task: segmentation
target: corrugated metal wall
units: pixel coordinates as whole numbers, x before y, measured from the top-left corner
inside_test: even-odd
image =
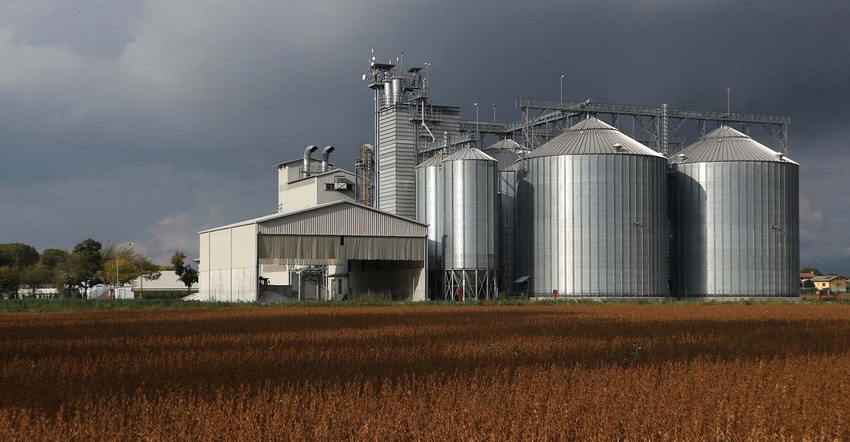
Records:
[[[531,277],[533,268],[533,247],[534,235],[533,200],[534,192],[528,178],[528,159],[517,162],[517,194],[516,203],[517,207],[516,220],[517,226],[515,234],[515,245],[516,243],[515,256],[514,271],[517,277]]]
[[[281,235],[258,235],[258,262],[265,265],[272,264],[299,265],[332,265],[344,263],[348,260],[378,260],[423,261],[425,257],[425,238],[407,237],[377,237],[331,236]]]
[[[518,277],[515,273],[515,265],[516,245],[515,241],[516,231],[516,219],[517,213],[516,209],[517,197],[517,171],[509,169],[497,172],[498,186],[498,225],[497,243],[499,287],[502,292],[510,293],[513,281]]]
[[[674,166],[671,208],[674,225],[674,261],[673,294],[677,296],[783,297],[799,296],[799,166],[781,162],[748,162],[683,163]]]
[[[443,225],[445,240],[444,269],[481,269],[496,270],[495,230],[496,226],[496,162],[476,160],[443,161],[443,192],[445,208]]]
[[[561,296],[615,297],[640,296],[667,296],[667,205],[666,160],[662,157],[622,154],[600,155],[566,155],[530,158],[526,161],[528,172],[520,189],[520,215],[524,231],[518,241],[524,246],[522,254],[526,262],[520,264],[520,273],[531,271],[532,294],[550,297],[556,288]]]
[[[411,117],[414,113],[418,118],[418,107],[412,105],[401,104],[379,110],[378,119],[377,171],[378,191],[378,208],[395,214],[413,219],[415,215],[415,185],[414,168],[417,163],[417,141],[424,130],[418,124],[411,123]],[[444,131],[455,136],[459,131],[460,123],[459,108],[454,107],[427,105],[426,115],[430,115],[429,128],[436,138],[441,138]]]
[[[388,212],[413,219],[415,215],[415,183],[414,168],[416,164],[415,145],[416,136],[414,126],[410,125],[408,111],[406,106],[394,106],[389,108],[382,109],[379,114],[378,168],[378,208]]]
[[[442,155],[430,159],[416,168],[417,187],[417,221],[428,223],[427,254],[428,280],[428,294],[430,299],[436,299],[442,292],[443,246],[443,231],[442,226],[443,222],[442,167]]]

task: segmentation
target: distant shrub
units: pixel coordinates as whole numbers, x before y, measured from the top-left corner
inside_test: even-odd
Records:
[[[140,299],[158,299],[162,300],[173,299],[180,299],[187,296],[187,292],[182,290],[178,291],[146,291],[136,291],[136,297]],[[197,290],[192,290],[191,293],[197,293]]]

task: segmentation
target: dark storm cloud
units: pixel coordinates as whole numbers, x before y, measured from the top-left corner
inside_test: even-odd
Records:
[[[145,2],[141,0],[125,0],[118,2],[109,0],[66,1],[44,0],[6,0],[0,7],[0,21],[15,27],[14,41],[17,43],[38,46],[64,47],[91,57],[109,57],[118,55],[126,44],[132,41],[135,24],[143,9]]]
[[[196,248],[197,229],[268,213],[276,203],[274,164],[298,156],[306,144],[337,145],[336,162],[351,169],[354,147],[372,139],[371,95],[359,78],[374,47],[379,60],[394,59],[404,50],[406,66],[429,62],[434,103],[461,106],[465,118],[475,118],[472,102],[480,102],[481,120],[490,119],[495,102],[499,121],[518,120],[515,97],[558,98],[561,74],[565,74],[564,99],[606,102],[719,110],[726,108],[725,87],[731,87],[733,110],[791,116],[791,156],[802,163],[803,261],[844,262],[850,254],[844,177],[850,156],[842,146],[850,133],[844,126],[850,89],[850,36],[846,29],[850,8],[839,2],[722,1],[467,2],[441,1],[186,2],[182,1],[95,2],[46,0],[0,5],[0,104],[3,160],[0,165],[0,242],[20,241],[43,247],[69,247],[85,237],[135,242],[157,257],[175,248]],[[110,213],[93,223],[91,214]]]

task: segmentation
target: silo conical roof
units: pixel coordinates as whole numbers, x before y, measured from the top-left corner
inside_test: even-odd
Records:
[[[521,149],[521,145],[510,139],[503,139],[487,147],[483,152],[492,157],[498,162],[497,170],[505,170],[511,167],[519,158],[517,151]]]
[[[490,145],[484,149],[485,151],[499,149],[514,150],[514,151],[522,149],[519,143],[511,139],[502,139]]]
[[[700,162],[778,162],[797,163],[756,141],[747,135],[732,128],[724,125],[707,134],[703,138],[680,151],[675,157],[684,156],[684,161],[677,160],[677,162],[695,163]]]
[[[594,117],[586,119],[571,127],[562,134],[544,144],[530,153],[528,158],[550,156],[573,155],[590,155],[609,154],[654,156],[664,158],[661,154],[629,137],[610,125]]]
[[[484,161],[491,161],[496,162],[497,160],[478,149],[473,147],[467,147],[459,150],[446,158],[445,157],[445,161],[475,160]]]
[[[445,159],[445,155],[441,154],[437,154],[430,158],[417,165],[416,168],[433,166],[442,163]]]

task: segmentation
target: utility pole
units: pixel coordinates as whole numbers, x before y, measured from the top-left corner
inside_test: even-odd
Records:
[[[563,73],[560,77],[560,101],[563,102],[563,80],[565,76]]]
[[[480,138],[479,119],[479,109],[478,104],[476,101],[474,104],[476,112],[476,147],[480,147]]]

